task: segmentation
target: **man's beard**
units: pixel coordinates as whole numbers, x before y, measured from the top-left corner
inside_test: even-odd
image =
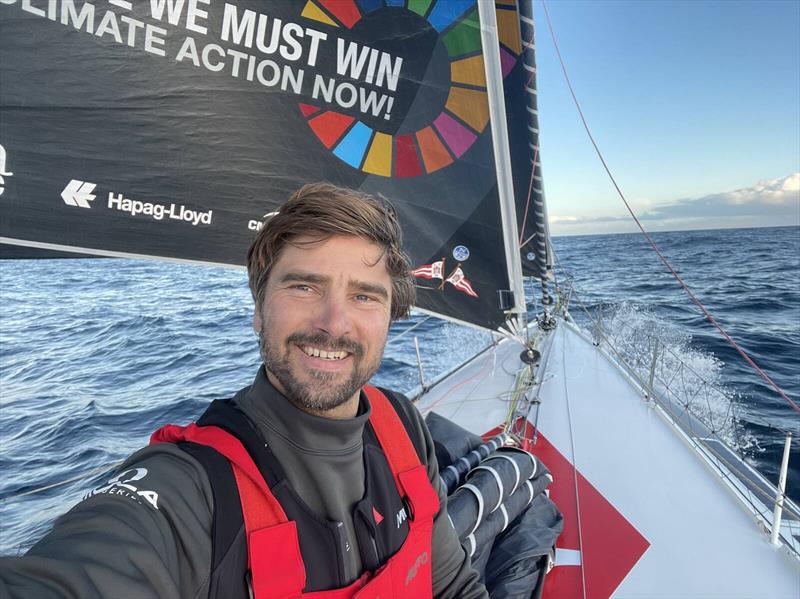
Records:
[[[287,399],[304,411],[323,412],[331,410],[344,404],[355,395],[379,368],[383,349],[378,353],[377,359],[370,363],[364,363],[364,349],[362,345],[346,338],[335,340],[327,333],[319,332],[310,334],[294,333],[284,340],[282,354],[280,348],[273,343],[267,332],[262,332],[259,343],[261,356],[268,372],[272,374],[282,386]],[[352,372],[348,379],[335,386],[334,381],[341,374],[312,369],[303,370],[309,381],[301,381],[288,361],[292,344],[299,347],[308,346],[323,348],[329,351],[346,351],[351,354],[350,358],[353,362]]]

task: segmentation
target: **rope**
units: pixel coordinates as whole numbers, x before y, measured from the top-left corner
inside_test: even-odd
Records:
[[[488,371],[493,369],[494,357],[491,363],[488,359],[478,372],[460,382],[449,389],[440,397],[429,405],[425,407],[421,410],[422,414],[424,415],[433,410],[434,407],[442,402],[456,390],[473,381],[484,376]]]
[[[578,540],[581,555],[580,566],[583,599],[586,599],[585,555],[582,534],[582,528],[577,469],[577,458],[575,450],[574,437],[568,389],[567,375],[566,370],[567,361],[566,356],[566,335],[561,327],[562,347],[562,363],[564,367],[563,378],[565,403],[567,410],[567,420],[570,433],[570,442],[572,458],[573,479],[576,509]]]
[[[689,419],[689,437],[693,445],[708,455],[711,462],[722,478],[730,482],[741,496],[743,501],[751,506],[753,511],[769,522],[772,514],[771,507],[776,501],[775,495],[762,488],[753,480],[746,476],[740,476],[735,474],[740,470],[738,466],[716,451],[709,445],[709,441],[716,440],[729,447],[726,441],[719,436],[716,431],[711,430],[712,439],[697,434]],[[594,325],[601,338],[605,340],[609,348],[623,364],[627,366],[633,376],[645,387],[644,383],[639,377],[635,368],[630,365],[603,330],[601,321],[593,316],[578,294],[572,290],[580,307]],[[662,343],[662,350],[672,355],[681,365],[681,377],[684,369],[702,381],[704,386],[711,388],[724,397],[726,393],[720,386],[710,383],[684,362],[680,358],[672,349]],[[690,401],[684,401],[671,388],[673,379],[678,375],[677,369],[670,381],[661,380],[668,393],[673,394],[678,403],[682,405],[683,411],[702,422],[702,417],[693,410]],[[786,503],[784,507],[795,521],[800,521],[800,513],[794,508],[792,503]],[[569,278],[568,273],[561,262],[557,253],[553,249],[553,254],[558,268]],[[724,422],[736,417],[731,411],[735,404],[732,400],[728,400],[729,408]],[[734,450],[742,462],[746,464],[746,459],[738,447]],[[737,444],[741,445],[738,430],[734,424],[732,431],[736,437]],[[800,554],[791,544],[786,545],[796,556]],[[676,423],[674,415],[667,409],[668,416]],[[783,498],[792,500],[787,494],[783,493]],[[566,407],[569,411],[568,395]],[[654,399],[658,400],[657,394]]]
[[[582,110],[568,75],[564,61],[559,48],[548,10],[546,0],[542,0],[548,26],[565,80],[586,132],[604,168],[619,196],[639,229],[667,269],[678,282],[692,301],[702,312],[706,318],[720,333],[725,339],[759,375],[767,383],[788,403],[793,410],[800,413],[800,406],[789,397],[755,362],[728,334],[711,314],[678,274],[647,232],[632,209],[616,181],[599,148],[592,134]]]
[[[683,370],[687,371],[706,386],[714,391],[727,400],[728,408],[723,425],[736,416],[732,412],[735,403],[728,397],[726,391],[719,385],[710,382],[690,366],[671,348],[654,336],[655,342],[659,343],[662,351],[670,355],[674,360],[680,364],[680,368],[674,370],[672,378],[668,381],[659,376],[656,377],[663,385],[666,391],[674,396],[677,401],[682,404],[685,410],[703,422],[703,416],[696,413],[691,407],[691,402],[682,398],[687,395],[686,391],[687,387],[685,381],[683,381],[684,394],[681,395],[672,390],[672,383],[679,374],[683,377]],[[593,325],[598,335],[607,343],[609,348],[620,361],[625,364],[641,385],[646,390],[647,386],[635,367],[629,363],[625,356],[604,331],[602,320],[596,317],[590,312],[578,292],[572,287],[571,291],[578,305]],[[558,254],[553,247],[552,252],[557,266],[566,276],[570,276],[561,262]],[[740,446],[739,432],[734,425],[731,430],[736,437],[736,441]],[[716,431],[712,430],[716,437]]]
[[[669,353],[680,365],[680,369],[674,370],[672,379],[667,381],[661,377],[657,377],[668,393],[674,397],[672,401],[680,404],[684,411],[703,423],[703,416],[695,411],[692,407],[692,400],[687,401],[672,389],[672,383],[679,374],[683,378],[683,370],[687,371],[703,383],[703,386],[711,389],[727,399],[726,390],[720,386],[705,379],[695,370],[684,362],[671,348],[662,342],[661,347],[662,351]],[[608,336],[604,333],[601,320],[597,318],[590,312],[578,293],[573,290],[578,305],[595,327],[599,336],[607,343],[608,347],[621,362],[627,366],[631,373],[643,387],[647,387],[635,368],[627,361],[625,357]],[[766,492],[749,479],[736,477],[735,480],[742,483],[749,491],[761,496],[766,503],[774,502],[774,496]],[[728,398],[729,407],[723,424],[736,419],[736,415],[732,412],[736,402]],[[726,465],[732,471],[736,470],[732,463],[712,450],[715,457]],[[714,439],[729,447],[727,441],[720,436],[714,429],[709,431]],[[694,443],[704,447],[708,447],[703,443],[698,442],[704,438],[695,435],[693,428],[691,437]],[[558,254],[554,250],[553,254],[557,265],[564,273],[568,274],[560,261]],[[742,443],[739,437],[739,432],[735,425],[730,430],[735,435],[738,446]],[[733,449],[742,461],[746,462],[745,456],[738,447]],[[794,517],[800,521],[800,513],[790,509]],[[725,479],[732,479],[720,469]],[[785,434],[790,431],[779,428],[777,429]],[[683,382],[684,390],[687,385]],[[756,507],[751,501],[751,506]],[[653,396],[657,400],[659,396]]]
[[[418,327],[424,323],[432,317],[429,315],[424,318],[424,319],[398,334],[388,340],[387,345],[390,345],[395,342],[406,334]]]
[[[79,480],[89,478],[97,474],[110,471],[122,464],[122,461],[118,461],[108,465],[101,466],[90,471],[71,478],[47,485],[22,492],[8,495],[0,499],[0,503],[41,492],[54,488],[60,487]]]

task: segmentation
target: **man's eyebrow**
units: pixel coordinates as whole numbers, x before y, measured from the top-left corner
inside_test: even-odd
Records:
[[[330,277],[316,273],[301,271],[291,271],[284,274],[279,280],[280,283],[291,282],[307,282],[320,284],[325,283],[330,281]]]
[[[374,294],[386,299],[389,297],[387,289],[383,285],[379,284],[355,280],[350,280],[349,285],[353,288],[368,293]]]

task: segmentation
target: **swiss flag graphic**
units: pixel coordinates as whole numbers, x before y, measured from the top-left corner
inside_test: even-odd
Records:
[[[379,525],[384,519],[384,517],[378,512],[374,506],[373,505],[372,510],[373,515],[376,525]]]
[[[535,445],[525,448],[534,453],[548,468],[555,479],[550,488],[550,496],[564,516],[564,530],[556,542],[557,553],[572,558],[565,564],[560,566],[558,554],[555,566],[546,576],[542,599],[581,598],[608,599],[651,545],[603,496],[540,432]],[[578,533],[578,513],[575,489],[576,476],[580,511],[581,536]],[[533,438],[533,428],[528,422],[525,438]],[[483,437],[491,437],[502,431],[498,426]]]

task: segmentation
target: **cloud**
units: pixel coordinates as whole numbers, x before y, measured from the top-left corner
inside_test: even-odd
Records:
[[[617,222],[622,222],[631,220],[630,216],[599,216],[595,217],[575,216],[565,216],[553,215],[548,217],[550,225],[579,225],[596,223]]]
[[[738,215],[763,215],[765,211],[780,213],[785,213],[787,209],[795,208],[800,205],[800,172],[782,178],[760,181],[754,186],[705,196],[695,199],[683,199],[657,206],[640,217],[648,220],[661,219],[667,217],[688,217],[711,216],[724,217]]]
[[[753,187],[736,190],[721,194],[717,194],[720,199],[730,204],[784,204],[800,200],[800,171],[785,178],[761,181]],[[713,199],[717,196],[707,196]]]
[[[796,224],[800,218],[800,172],[781,178],[761,181],[750,187],[712,194],[697,198],[685,198],[660,204],[644,202],[648,209],[638,214],[639,220],[649,222],[648,226],[661,229],[668,227],[677,229],[686,228],[714,228],[734,226],[762,226]],[[613,223],[632,222],[628,215],[586,216],[555,215],[550,218],[550,225],[564,231],[591,226],[605,225],[604,230]]]

